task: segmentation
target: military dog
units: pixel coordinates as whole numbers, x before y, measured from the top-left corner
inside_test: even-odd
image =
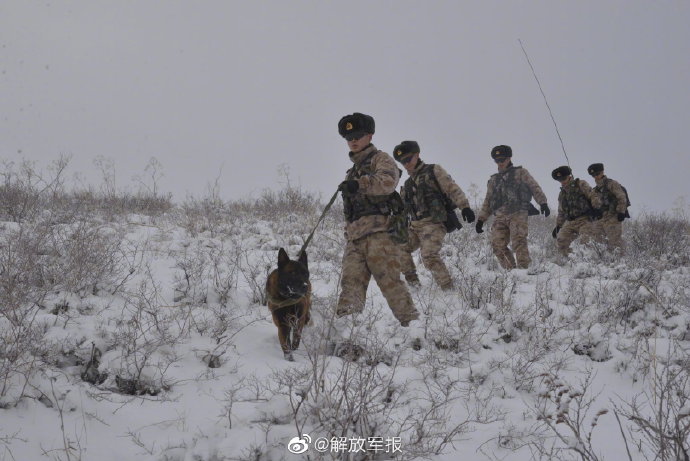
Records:
[[[266,294],[267,304],[272,314],[273,321],[278,329],[278,338],[286,360],[293,361],[292,351],[296,350],[299,346],[304,325],[310,321],[311,291],[306,251],[302,253],[297,261],[290,259],[284,249],[280,248],[278,255],[278,269],[274,270],[269,274],[266,284]]]

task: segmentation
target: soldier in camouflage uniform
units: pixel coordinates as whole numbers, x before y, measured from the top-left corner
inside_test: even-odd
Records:
[[[396,188],[401,174],[391,156],[375,147],[371,142],[375,129],[374,119],[369,115],[355,113],[343,117],[338,124],[339,134],[345,138],[350,149],[349,156],[354,165],[347,173],[346,179],[339,186],[343,200],[346,221],[345,234],[347,241],[343,257],[343,268],[341,282],[341,292],[336,311],[338,317],[363,311],[368,285],[372,274],[396,319],[403,327],[407,325],[419,316],[407,287],[400,277],[400,262],[398,245],[392,241],[388,233],[392,196],[397,195]]]
[[[583,243],[587,243],[594,235],[592,221],[601,218],[601,200],[585,180],[572,178],[572,169],[567,166],[562,166],[552,170],[552,178],[562,183],[558,199],[559,205],[558,209],[557,224],[552,232],[552,236],[557,239],[557,248],[564,257],[570,253],[570,244],[581,235]]]
[[[494,219],[491,231],[491,243],[493,251],[502,267],[509,270],[516,268],[528,268],[530,261],[527,239],[528,231],[528,216],[540,213],[531,203],[532,196],[540,206],[541,212],[547,218],[550,213],[546,196],[538,184],[526,169],[512,164],[512,150],[510,146],[502,145],[492,148],[491,155],[498,167],[498,173],[491,176],[488,182],[486,195],[477,220],[476,229],[477,233],[483,233],[483,223],[493,214]],[[509,241],[513,250],[508,248]]]
[[[467,222],[474,222],[475,216],[463,191],[440,165],[426,164],[419,158],[420,150],[417,141],[404,141],[394,148],[394,158],[404,166],[409,176],[404,185],[402,195],[406,209],[411,219],[409,230],[408,242],[402,246],[402,270],[408,284],[419,285],[419,280],[411,253],[420,248],[423,264],[432,274],[434,279],[443,291],[453,288],[451,276],[440,255],[443,240],[447,232],[445,223],[447,216],[445,197],[449,197],[455,206],[461,209],[462,218]]]
[[[588,172],[594,179],[596,183],[594,190],[600,197],[602,205],[602,218],[594,223],[594,227],[597,238],[603,240],[611,250],[619,249],[620,253],[624,251],[624,242],[622,238],[622,223],[626,217],[630,217],[627,211],[628,198],[626,193],[618,181],[608,178],[604,173],[604,165],[601,163],[594,163],[588,167]]]

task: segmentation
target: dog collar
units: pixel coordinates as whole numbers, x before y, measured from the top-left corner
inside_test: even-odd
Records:
[[[297,304],[305,299],[306,295],[296,299],[278,299],[274,297],[267,293],[267,300],[271,305],[270,307],[272,311],[281,308]]]

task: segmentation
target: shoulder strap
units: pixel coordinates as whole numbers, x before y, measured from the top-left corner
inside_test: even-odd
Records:
[[[352,168],[347,171],[347,179],[353,179],[356,174],[364,167],[370,164],[372,159],[375,154],[380,151],[376,150],[370,153],[358,164],[354,164]]]
[[[428,167],[430,171],[430,175],[439,191],[444,197],[445,200],[445,194],[444,194],[436,177],[435,170],[434,171],[435,164],[427,164],[427,168]]]
[[[439,183],[436,176],[434,169],[435,164],[429,164],[431,177],[432,177],[435,184],[439,192],[443,198],[444,203],[447,209],[450,205],[454,210],[455,206],[449,196],[444,192]]]

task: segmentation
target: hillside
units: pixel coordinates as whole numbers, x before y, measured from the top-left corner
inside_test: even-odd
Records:
[[[338,335],[358,346],[334,357],[327,339],[332,328],[344,242],[339,200],[318,229],[307,251],[314,293],[313,320],[293,363],[284,360],[265,300],[265,275],[276,266],[278,249],[284,247],[294,259],[325,205],[310,193],[291,187],[250,200],[226,202],[213,193],[177,204],[162,196],[65,192],[56,182],[46,189],[18,179],[0,190],[0,460],[131,460],[186,461],[324,459],[543,460],[685,460],[690,449],[690,222],[682,210],[633,216],[625,225],[628,253],[614,259],[601,248],[575,245],[572,257],[558,264],[551,234],[555,219],[530,218],[531,269],[506,272],[497,266],[486,237],[468,226],[448,236],[442,253],[455,280],[455,292],[440,292],[417,260],[423,287],[413,291],[414,302],[424,314],[422,326],[405,330],[396,323],[375,283],[371,284],[364,314],[338,323]],[[306,453],[290,454],[287,442],[304,433],[311,441]]]

